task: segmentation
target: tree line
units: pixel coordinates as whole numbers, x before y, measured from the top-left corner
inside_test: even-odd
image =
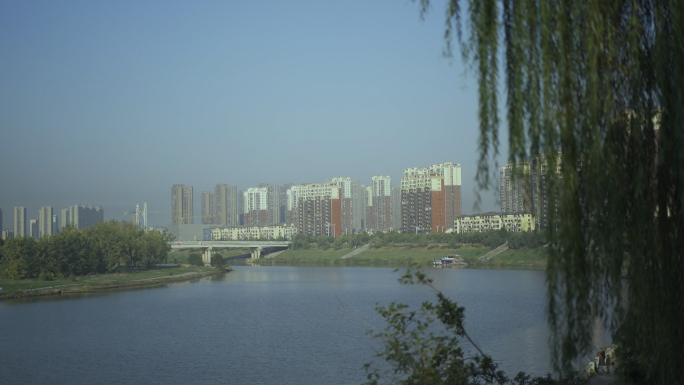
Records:
[[[148,267],[165,262],[170,248],[169,244],[170,238],[169,234],[155,231],[146,232],[129,222],[112,221],[100,222],[96,226],[79,230],[69,227],[57,234],[46,236],[37,241],[31,237],[11,238],[0,244],[0,276],[11,279],[37,278],[48,280],[56,278],[85,275],[95,273],[100,274],[110,272],[122,267],[131,268]]]
[[[353,248],[367,244],[377,248],[386,246],[410,244],[425,247],[435,244],[448,245],[453,248],[463,244],[478,244],[488,247],[495,247],[507,242],[510,249],[520,249],[525,248],[530,249],[540,247],[546,244],[546,232],[509,232],[504,229],[483,232],[458,234],[454,233],[423,233],[379,232],[371,235],[363,231],[352,235],[345,235],[341,237],[324,236],[296,235],[292,240],[292,250],[313,248],[326,249],[331,248],[338,249],[344,247]]]

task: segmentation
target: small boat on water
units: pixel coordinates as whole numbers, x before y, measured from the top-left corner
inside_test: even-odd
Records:
[[[459,255],[454,254],[452,255],[448,255],[444,257],[438,257],[433,259],[433,266],[438,267],[451,267],[455,264],[464,265],[465,263]]]

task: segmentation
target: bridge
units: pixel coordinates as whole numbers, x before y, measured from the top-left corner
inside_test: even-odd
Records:
[[[251,248],[251,259],[259,259],[263,248],[268,247],[277,247],[288,248],[291,242],[289,241],[268,241],[249,240],[245,241],[178,241],[169,243],[172,249],[201,249],[203,261],[208,264],[211,262],[211,256],[214,248],[220,249],[223,248]]]

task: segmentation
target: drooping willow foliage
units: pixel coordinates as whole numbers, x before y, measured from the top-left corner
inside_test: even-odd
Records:
[[[504,83],[510,162],[527,161],[547,167],[542,188],[548,196],[546,230],[552,242],[547,275],[555,368],[567,370],[575,358],[588,356],[596,319],[613,328],[622,347],[621,358],[633,375],[649,383],[684,383],[684,166],[684,1],[602,0],[448,0],[446,18],[446,53],[451,54],[454,41],[476,74],[479,86],[480,156],[477,180],[481,188],[490,187],[490,164],[498,151],[500,119],[497,101],[500,83]],[[430,0],[421,0],[423,14],[429,9]],[[626,299],[620,295],[625,285],[628,294]],[[504,82],[499,81],[499,70],[503,70]]]

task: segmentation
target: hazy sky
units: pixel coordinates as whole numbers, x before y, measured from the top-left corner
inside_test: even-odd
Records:
[[[194,186],[195,215],[200,215],[200,193],[222,182],[243,189],[265,183],[276,185],[326,182],[336,176],[349,176],[369,185],[373,175],[390,175],[396,187],[404,169],[451,161],[462,164],[463,213],[473,213],[477,151],[477,90],[472,69],[466,73],[460,61],[443,58],[444,4],[437,0],[424,22],[419,19],[419,4],[409,1],[155,1],[57,1],[5,0],[0,3],[0,206],[4,214],[3,228],[12,228],[13,206],[26,206],[29,218],[36,217],[41,206],[53,206],[57,211],[71,204],[103,205],[106,220],[124,218],[122,214],[147,200],[150,211],[166,211],[148,216],[152,225],[168,225],[172,184]],[[481,211],[499,210],[493,192],[484,193]]]

